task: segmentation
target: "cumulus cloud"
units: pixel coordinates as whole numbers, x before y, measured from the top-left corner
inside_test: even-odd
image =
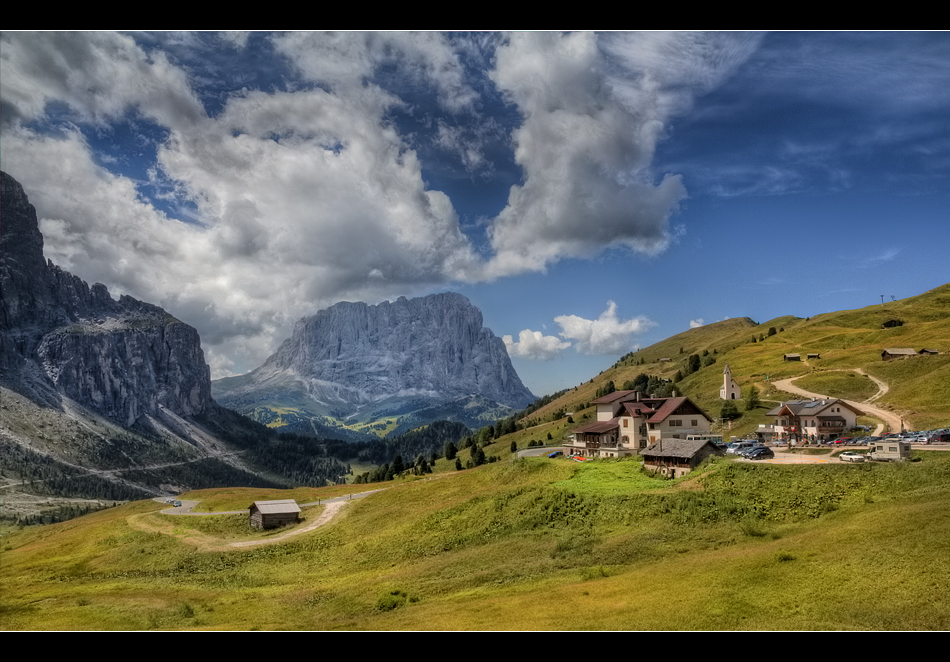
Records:
[[[596,320],[588,320],[575,315],[558,316],[554,320],[562,329],[559,335],[567,340],[573,341],[575,350],[584,354],[608,355],[625,353],[637,348],[632,339],[636,335],[641,334],[655,326],[654,322],[645,317],[639,317],[626,320],[618,319],[616,305],[613,301],[608,301],[607,308]]]
[[[559,339],[555,336],[544,336],[541,332],[525,329],[520,332],[518,342],[514,341],[511,335],[502,336],[510,356],[535,361],[549,361],[560,356],[562,351],[570,347],[571,343]]]
[[[204,112],[190,85],[185,72],[171,64],[163,52],[157,50],[148,56],[130,37],[112,32],[4,32],[1,36],[3,123],[41,117],[50,101],[66,104],[77,119],[98,124],[120,117],[129,109],[133,109],[165,126],[187,125],[197,120]]]
[[[700,327],[704,325],[704,321],[703,318],[699,318],[694,320],[690,320],[689,324],[690,328],[696,328]]]
[[[330,77],[339,93],[318,88],[288,92],[243,91],[230,97],[214,118],[206,115],[187,85],[187,76],[159,53],[148,56],[128,37],[113,34],[65,35],[42,33],[36,42],[3,34],[3,108],[16,107],[20,119],[41,117],[47,100],[58,100],[84,121],[100,123],[137,109],[168,132],[157,148],[156,177],[170,184],[175,201],[192,204],[193,223],[172,219],[140,196],[136,181],[102,168],[86,138],[75,127],[45,135],[16,122],[3,128],[4,168],[21,181],[37,206],[49,258],[89,280],[107,283],[115,294],[126,293],[164,306],[199,329],[218,376],[256,367],[288,332],[295,319],[343,299],[378,300],[444,284],[475,270],[477,262],[450,200],[441,192],[426,189],[417,155],[382,116],[399,99],[361,80],[377,57],[393,57],[392,48],[407,50],[406,36],[392,35],[386,44],[331,41],[342,55]],[[466,99],[438,34],[422,38],[409,55],[418,63],[435,54],[425,73],[455,105]],[[348,65],[344,56],[361,50],[370,51],[355,59],[363,68]],[[307,53],[297,53],[301,69],[309,65]],[[291,53],[293,40],[283,37],[282,48]]]
[[[616,246],[653,255],[665,249],[670,241],[669,220],[687,193],[679,175],[655,175],[650,168],[658,141],[664,136],[670,116],[687,108],[694,95],[709,89],[734,69],[751,50],[730,49],[732,42],[724,37],[671,33],[593,35],[589,33],[548,33],[515,33],[497,51],[493,80],[523,114],[524,122],[513,134],[516,162],[524,169],[524,184],[512,187],[506,208],[496,217],[488,235],[495,253],[487,269],[493,276],[543,269],[563,257],[588,257],[607,247]]]
[[[591,256],[610,246],[652,254],[670,242],[669,218],[686,193],[679,176],[651,173],[652,156],[670,118],[730,69],[710,62],[735,61],[709,38],[540,33],[514,34],[510,38],[448,37],[438,33],[289,33],[269,37],[275,51],[260,45],[268,39],[237,32],[218,39],[263,58],[284,76],[250,89],[269,74],[234,72],[235,87],[213,75],[222,59],[208,58],[206,68],[178,63],[202,60],[166,55],[198,48],[186,34],[153,40],[114,33],[0,33],[3,168],[23,183],[41,218],[49,258],[87,280],[105,282],[112,291],[157,303],[199,329],[216,377],[256,367],[288,333],[295,319],[343,299],[372,301],[547,267],[563,257]],[[434,91],[442,117],[432,118],[429,140],[457,157],[468,171],[493,172],[481,138],[499,133],[500,124],[473,121],[488,80],[475,92],[460,58],[495,52],[492,80],[524,118],[511,136],[524,181],[511,189],[506,208],[487,226],[488,256],[475,251],[448,196],[428,186],[410,135],[400,135],[392,110],[414,111],[397,84],[385,89],[372,81],[381,70],[406,85]],[[510,344],[512,355],[545,360],[572,345],[583,354],[628,352],[631,337],[651,324],[646,319],[618,320],[613,303],[598,320],[559,316],[560,339],[526,329]],[[94,143],[122,123],[138,122],[152,130],[147,167],[127,168],[130,155],[107,153]],[[684,62],[690,63],[686,79],[671,73]],[[161,188],[161,195],[143,193],[143,185]]]

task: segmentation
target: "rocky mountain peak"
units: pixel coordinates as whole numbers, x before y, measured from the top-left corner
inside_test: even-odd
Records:
[[[470,395],[482,395],[507,406],[520,407],[534,400],[512,367],[503,342],[484,326],[481,311],[461,294],[449,292],[411,299],[401,298],[376,305],[342,302],[299,321],[292,335],[264,365],[263,370],[289,370],[298,377],[314,384],[328,382],[345,387],[354,401],[370,401],[401,394],[424,394],[442,401]]]
[[[499,418],[525,406],[535,399],[517,376],[502,340],[483,324],[482,312],[460,293],[448,292],[410,299],[404,297],[374,305],[356,302],[341,302],[298,321],[290,338],[258,369],[244,376],[215,382],[215,397],[224,404],[272,425],[277,412],[296,411],[295,416],[325,424],[335,421],[360,421],[372,426],[374,421],[408,418],[419,424],[442,418],[465,421],[467,425],[477,425],[480,420]]]
[[[36,212],[19,183],[6,173],[0,173],[0,358],[5,383],[25,391],[46,385],[124,425],[130,425],[146,414],[156,415],[162,406],[179,415],[202,413],[210,401],[210,371],[205,363],[197,332],[158,307],[124,295],[116,302],[103,284],[89,284],[45,260]]]

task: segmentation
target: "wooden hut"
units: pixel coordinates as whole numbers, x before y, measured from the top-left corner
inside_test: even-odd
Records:
[[[249,506],[249,515],[250,525],[255,528],[262,529],[274,528],[282,525],[295,523],[299,521],[300,508],[293,499],[286,500],[256,501]]]
[[[897,359],[917,356],[916,351],[912,348],[885,348],[882,352],[881,356],[883,361],[888,361]]]
[[[671,477],[679,477],[689,472],[710,456],[722,454],[721,450],[712,442],[708,440],[689,440],[662,438],[648,448],[640,452],[645,468],[654,470]]]

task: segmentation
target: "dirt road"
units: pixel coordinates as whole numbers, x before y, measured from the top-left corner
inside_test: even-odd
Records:
[[[299,505],[303,506],[324,505],[324,509],[318,517],[302,526],[273,537],[256,540],[226,542],[207,534],[200,534],[190,530],[187,534],[178,534],[173,527],[166,527],[152,523],[146,523],[142,514],[131,516],[128,521],[133,528],[146,531],[163,533],[177,537],[205,551],[221,551],[231,548],[243,548],[276,543],[297,535],[309,532],[330,522],[346,504],[354,500],[382,491],[387,487]],[[200,501],[183,501],[181,506],[162,510],[161,514],[187,516],[216,516],[234,514],[247,514],[247,510],[198,513],[191,511]],[[156,498],[154,500],[160,502],[164,499]]]
[[[886,383],[866,373],[859,368],[852,371],[869,377],[878,387],[879,391],[863,402],[858,402],[843,400],[847,404],[865,412],[871,416],[881,419],[885,423],[879,425],[873,434],[878,437],[887,432],[899,432],[903,429],[901,417],[894,413],[871,404],[889,391]],[[774,386],[780,390],[814,399],[831,398],[828,396],[808,391],[795,386],[792,382],[806,375],[773,382]]]

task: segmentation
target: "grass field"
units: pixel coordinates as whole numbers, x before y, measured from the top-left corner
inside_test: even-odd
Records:
[[[334,629],[357,630],[720,629],[942,630],[950,626],[950,453],[918,452],[916,461],[900,465],[752,465],[719,460],[676,482],[642,475],[635,460],[605,460],[581,464],[540,458],[501,462],[436,478],[394,484],[390,489],[351,503],[327,526],[282,542],[251,548],[204,551],[186,538],[201,535],[225,544],[263,534],[243,531],[242,516],[174,518],[155,513],[163,506],[147,500],[3,537],[0,561],[0,628],[5,630],[122,629]],[[204,490],[201,497],[223,505],[276,495]]]

